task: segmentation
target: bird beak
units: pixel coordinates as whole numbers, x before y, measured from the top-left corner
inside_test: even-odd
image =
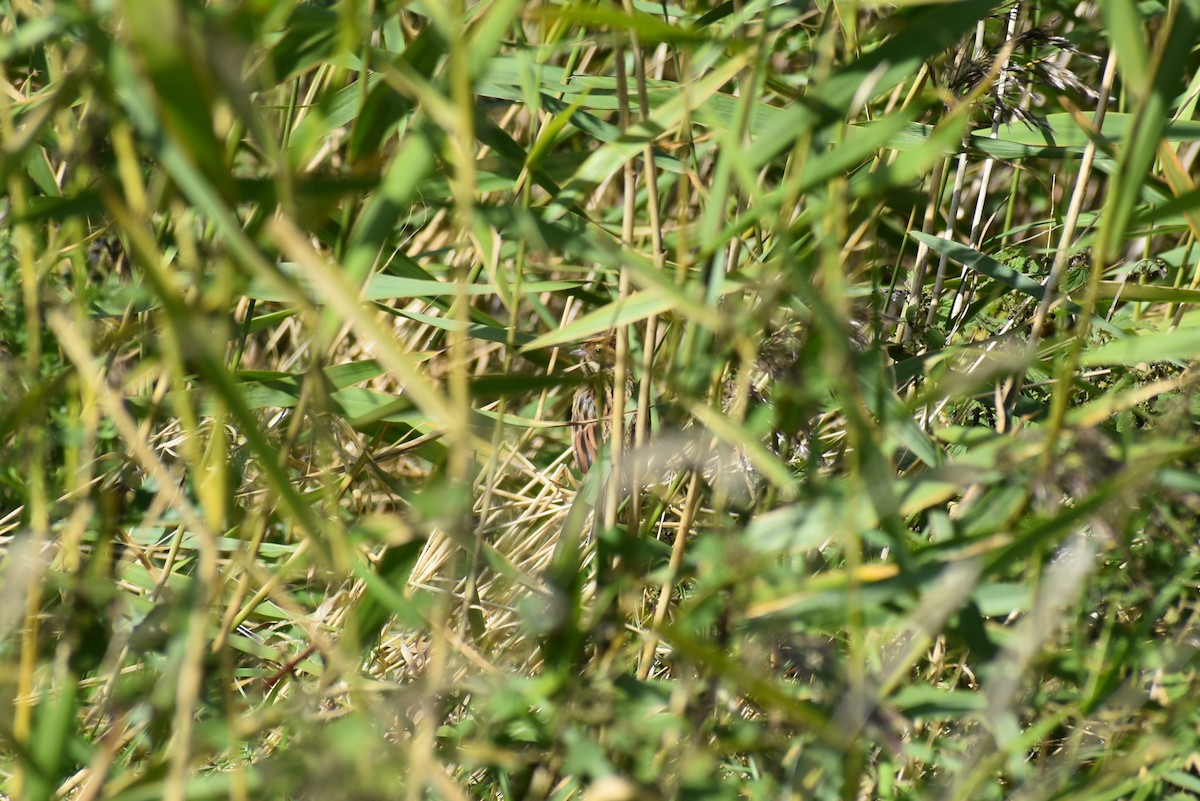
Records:
[[[570,351],[570,355],[578,359],[583,359],[587,357],[587,353],[584,349],[581,348]]]

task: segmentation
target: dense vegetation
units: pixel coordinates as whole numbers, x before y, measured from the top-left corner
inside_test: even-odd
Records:
[[[1089,799],[1193,797],[1200,792],[1200,486],[1194,358],[1200,351],[1200,234],[1198,0],[1013,3],[683,2],[292,0],[0,0],[2,185],[0,244],[0,796],[15,798]],[[572,347],[614,330],[616,371],[644,419],[633,450],[611,449],[584,477],[571,462]]]

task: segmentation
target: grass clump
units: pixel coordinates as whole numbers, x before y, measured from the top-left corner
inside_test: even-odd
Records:
[[[1197,519],[1195,186],[1196,3],[1012,4],[581,4],[137,0],[36,4],[0,1],[4,197],[0,204],[0,626],[0,795],[16,799],[171,798],[1184,798],[1197,793]],[[572,348],[611,331],[641,442],[580,474],[571,461]]]

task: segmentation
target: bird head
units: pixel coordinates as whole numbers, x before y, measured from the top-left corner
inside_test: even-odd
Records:
[[[615,337],[609,333],[586,341],[576,349],[571,351],[571,355],[579,360],[580,369],[589,374],[597,374],[612,370],[616,362]]]

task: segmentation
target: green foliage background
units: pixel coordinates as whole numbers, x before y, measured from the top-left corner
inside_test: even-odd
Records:
[[[0,795],[14,798],[819,798],[1188,798],[1200,794],[1196,384],[1200,140],[1199,1],[1075,3],[669,2],[0,0],[0,439]],[[569,465],[570,343],[611,330],[654,439],[611,459],[624,482],[581,476]]]

